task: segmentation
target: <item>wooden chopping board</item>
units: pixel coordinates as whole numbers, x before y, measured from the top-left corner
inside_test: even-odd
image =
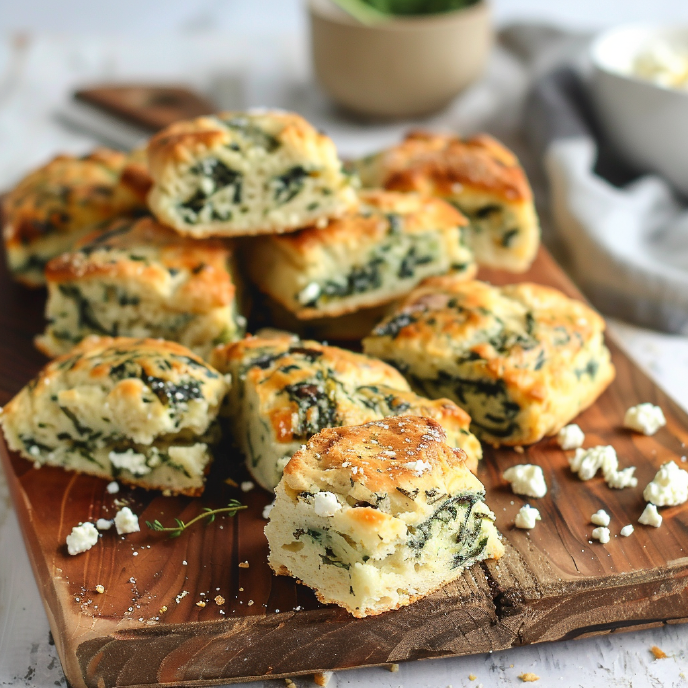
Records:
[[[229,476],[238,482],[247,478],[238,456],[222,446],[202,499],[170,498],[125,487],[116,495],[107,494],[105,481],[46,467],[38,470],[0,445],[1,455],[30,558],[67,679],[73,687],[176,686],[228,683],[434,657],[487,652],[535,642],[576,638],[688,620],[688,505],[661,510],[665,521],[659,530],[636,523],[643,508],[642,489],[665,460],[679,460],[688,450],[688,417],[611,342],[618,378],[596,404],[576,419],[586,433],[586,445],[613,444],[623,466],[637,465],[638,489],[610,490],[600,477],[583,484],[568,470],[567,455],[549,438],[521,453],[487,447],[479,472],[506,543],[506,554],[499,562],[478,564],[442,591],[401,610],[358,621],[337,607],[320,605],[308,589],[285,577],[274,577],[268,568],[262,509],[272,498],[258,488],[245,494],[223,482]],[[0,270],[0,405],[10,399],[45,363],[32,346],[32,336],[42,329],[43,292],[30,292],[10,282],[4,266]],[[508,466],[530,462],[542,465],[550,491],[544,498],[530,501],[540,510],[543,519],[532,532],[513,529],[513,519],[525,500],[512,494],[500,475]],[[113,516],[122,499],[140,516],[144,531],[121,538],[110,530],[90,552],[70,558],[64,540],[77,522]],[[172,541],[145,528],[144,520],[189,520],[205,507],[223,506],[234,496],[250,507],[234,519],[220,518],[208,526],[197,526]],[[652,438],[632,433],[620,427],[626,407],[648,401],[661,405],[669,423]],[[580,295],[543,249],[529,272],[519,278],[554,286],[573,296]],[[590,515],[601,507],[612,514],[610,544],[591,543]],[[509,275],[484,271],[480,276],[497,284],[509,281]],[[626,539],[617,535],[621,527],[633,522],[636,532]]]

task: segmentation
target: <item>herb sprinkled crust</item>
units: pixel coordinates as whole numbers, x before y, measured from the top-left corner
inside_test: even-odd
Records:
[[[205,358],[214,345],[238,339],[242,336],[241,317],[237,314],[232,265],[233,260],[231,247],[219,240],[196,240],[183,237],[147,216],[139,220],[125,219],[114,221],[104,230],[88,236],[77,244],[77,248],[50,261],[46,268],[49,296],[46,311],[48,325],[45,334],[36,339],[38,347],[50,357],[66,353],[87,335],[154,337],[180,342]]]
[[[540,234],[539,223],[533,203],[531,190],[524,172],[514,154],[488,135],[478,135],[466,140],[455,136],[413,131],[401,144],[358,161],[356,167],[364,186],[381,187],[402,191],[415,191],[441,197],[452,203],[468,217],[470,226],[467,237],[478,263],[515,272],[525,271],[535,257],[539,244]]]
[[[205,473],[212,458],[208,448],[218,435],[215,419],[228,387],[225,377],[187,349],[175,343],[152,339],[88,337],[69,353],[51,362],[5,406],[0,419],[9,447],[30,461],[126,482],[143,487],[193,495],[202,493]]]
[[[432,401],[418,396],[410,390],[406,381],[394,368],[380,361],[345,350],[311,341],[301,341],[286,335],[273,338],[254,337],[214,350],[212,361],[217,369],[231,374],[233,382],[229,397],[229,408],[234,428],[234,436],[246,458],[247,466],[257,482],[267,489],[273,489],[280,479],[283,467],[295,451],[311,436],[324,428],[358,424],[391,416],[422,415],[436,419],[446,430],[451,446],[465,448],[469,468],[475,470],[482,454],[479,442],[469,431],[470,417],[455,404],[446,399]]]
[[[596,399],[614,378],[615,372],[603,338],[604,320],[584,303],[568,298],[556,290],[535,284],[521,283],[498,288],[479,281],[463,282],[447,277],[428,279],[402,303],[395,313],[384,319],[364,341],[364,351],[389,362],[401,370],[417,392],[433,397],[447,396],[467,411],[472,419],[471,428],[480,438],[496,444],[517,445],[535,443],[544,436],[554,434]]]
[[[301,319],[335,316],[386,303],[405,294],[426,277],[454,272],[469,280],[475,273],[474,257],[463,241],[463,228],[468,222],[455,208],[441,200],[416,194],[373,190],[359,193],[360,206],[357,210],[330,222],[325,228],[310,227],[291,234],[261,238],[248,244],[248,271],[257,286]]]
[[[149,200],[150,207],[159,220],[183,233],[198,237],[213,235],[230,236],[283,232],[341,215],[357,202],[351,177],[343,172],[333,142],[298,115],[280,111],[231,112],[175,123],[153,137],[148,146],[149,163],[154,184]]]
[[[26,176],[2,201],[3,233],[9,266],[16,279],[30,286],[44,284],[43,269],[48,260],[68,249],[95,225],[121,214],[140,212],[144,209],[148,185],[145,168],[136,158],[116,151],[100,148],[83,157],[61,155]]]
[[[269,564],[277,574],[294,576],[313,589],[321,602],[338,604],[357,617],[377,614],[409,604],[459,577],[464,568],[487,558],[499,558],[504,550],[491,512],[484,502],[484,487],[465,465],[465,452],[448,447],[443,429],[435,420],[416,416],[399,416],[355,426],[321,430],[286,466],[265,531],[270,547]]]

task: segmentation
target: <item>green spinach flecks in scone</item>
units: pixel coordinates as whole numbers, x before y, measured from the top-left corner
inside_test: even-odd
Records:
[[[270,546],[269,565],[279,575],[292,575],[314,590],[321,602],[338,604],[357,617],[374,615],[412,603],[459,577],[464,569],[479,561],[502,556],[504,549],[494,523],[494,516],[484,502],[485,492],[481,482],[466,468],[464,451],[448,447],[442,427],[432,419],[415,416],[399,416],[361,425],[321,430],[289,461],[276,491],[276,498],[265,532]]]
[[[361,204],[357,210],[330,222],[325,228],[310,227],[291,234],[253,239],[247,246],[249,274],[258,287],[300,319],[310,319],[335,316],[386,303],[402,296],[428,276],[456,273],[469,280],[475,273],[474,257],[463,241],[463,229],[467,222],[457,210],[442,200],[411,193],[376,191],[362,192],[359,196]]]
[[[379,153],[360,160],[354,164],[364,186],[381,187],[402,191],[416,191],[441,197],[455,205],[470,221],[467,239],[479,264],[521,273],[528,268],[537,253],[540,237],[539,223],[533,201],[531,190],[524,172],[513,153],[488,135],[481,135],[465,140],[456,136],[414,132],[399,144]]]
[[[281,111],[256,111],[228,112],[173,124],[154,136],[148,147],[149,163],[154,184],[149,199],[151,209],[161,222],[191,236],[237,236],[290,231],[342,215],[356,203],[353,178],[344,172],[332,141],[298,115]]]
[[[232,375],[232,387],[228,398],[234,438],[245,455],[248,469],[259,484],[267,489],[273,489],[279,481],[284,466],[298,448],[311,436],[324,428],[358,424],[371,420],[403,415],[423,415],[436,419],[444,428],[451,446],[463,448],[468,455],[467,464],[474,471],[482,454],[479,442],[469,431],[470,417],[455,404],[445,399],[430,401],[413,393],[404,379],[394,368],[380,361],[345,350],[311,341],[300,341],[285,335],[272,338],[254,337],[215,350],[211,360],[217,369]]]
[[[186,348],[176,343],[152,339],[92,337],[86,338],[68,354],[52,361],[4,407],[0,420],[10,449],[36,464],[55,466],[108,479],[114,479],[149,489],[159,489],[181,494],[198,495],[203,491],[205,475],[212,459],[210,447],[218,438],[217,414],[228,387],[226,378]]]
[[[52,260],[46,268],[49,296],[46,308],[47,329],[36,341],[38,347],[49,356],[62,355],[87,335],[154,337],[179,342],[203,357],[207,356],[215,345],[239,339],[243,333],[243,318],[237,313],[232,248],[220,240],[197,240],[185,238],[148,217],[137,220],[117,220],[103,232],[88,236],[72,251]]]
[[[120,215],[141,213],[145,210],[145,198],[149,182],[144,165],[139,160],[137,151],[129,155],[109,149],[101,148],[83,157],[61,155],[26,176],[2,199],[3,234],[8,264],[14,278],[30,287],[44,284],[44,267],[50,259],[70,249],[74,243],[100,224]]]
[[[471,429],[481,438],[494,444],[519,445],[536,442],[544,436],[554,434],[597,399],[614,377],[615,371],[603,339],[604,320],[586,305],[551,288],[529,283],[512,284],[499,288],[480,281],[465,282],[447,276],[428,279],[402,302],[395,312],[384,319],[364,341],[364,352],[389,362],[400,370],[418,393],[434,398],[448,396],[471,415]]]

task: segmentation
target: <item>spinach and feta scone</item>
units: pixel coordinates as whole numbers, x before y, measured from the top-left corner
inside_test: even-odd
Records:
[[[528,282],[498,287],[479,281],[465,282],[446,276],[427,280],[401,303],[396,312],[383,320],[363,342],[364,352],[390,362],[405,375],[414,390],[431,398],[448,397],[465,409],[472,419],[471,428],[480,438],[496,445],[520,445],[533,443],[545,436],[555,434],[598,397],[614,378],[615,371],[603,338],[604,320],[584,303],[567,297],[555,289]]]
[[[357,202],[352,177],[344,173],[333,142],[298,115],[282,111],[257,110],[245,112],[227,112],[172,124],[152,138],[148,146],[148,161],[154,184],[148,203],[159,220],[190,236],[236,236],[290,231],[341,215]]]
[[[47,330],[36,339],[37,346],[50,357],[66,353],[87,335],[154,337],[179,342],[203,357],[207,356],[215,345],[238,339],[242,336],[243,317],[237,313],[232,262],[232,248],[221,240],[212,239],[198,240],[183,237],[149,217],[136,220],[126,219],[114,221],[108,229],[88,236],[73,250],[50,261],[46,267],[49,296],[46,308]]]
[[[466,450],[468,467],[475,471],[482,453],[480,443],[469,431],[470,419],[464,411],[448,399],[428,400],[413,393],[404,378],[391,366],[363,355],[312,341],[301,341],[286,335],[272,337],[250,337],[238,343],[215,349],[211,362],[219,371],[232,374],[232,385],[228,399],[234,439],[245,456],[248,469],[257,482],[266,489],[273,489],[279,481],[285,464],[305,441],[323,428],[358,424],[391,416],[420,415],[434,418],[444,427],[450,445]]]
[[[350,427],[325,429],[310,439],[286,466],[265,531],[270,546],[269,563],[276,575],[291,575],[313,589],[321,602],[338,604],[357,617],[374,615],[410,604],[460,577],[464,569],[481,560],[499,558],[505,550],[494,524],[495,517],[485,503],[485,488],[466,466],[464,451],[449,447],[442,427],[435,420],[416,416],[402,416]]]
[[[143,212],[148,185],[145,170],[136,157],[112,150],[100,148],[81,158],[62,154],[26,176],[2,200],[3,234],[9,268],[14,278],[28,286],[41,286],[44,282],[44,267],[50,259],[70,249],[77,240],[93,230],[95,226],[119,215]]]
[[[532,192],[526,176],[515,155],[492,137],[483,134],[464,140],[456,136],[414,131],[401,143],[377,154],[359,160],[355,165],[364,186],[381,187],[402,191],[416,191],[441,197],[455,205],[470,221],[467,239],[479,264],[515,272],[523,272],[529,267],[538,250],[540,238],[539,222],[533,202]]]
[[[176,343],[155,339],[113,338],[92,336],[85,339],[68,354],[52,361],[4,407],[0,420],[9,448],[37,465],[49,465],[143,487],[190,495],[201,495],[212,456],[209,447],[218,439],[217,414],[228,387],[228,379],[186,348]]]
[[[254,238],[247,246],[247,267],[251,278],[260,289],[301,319],[337,316],[389,302],[407,293],[426,277],[454,272],[470,279],[476,270],[471,252],[463,241],[463,229],[467,222],[457,210],[442,200],[417,194],[375,190],[360,193],[360,208],[340,218],[332,220],[324,228],[310,227],[291,234]]]

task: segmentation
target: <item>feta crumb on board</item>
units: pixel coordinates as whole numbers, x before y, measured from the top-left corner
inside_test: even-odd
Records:
[[[535,527],[537,521],[541,521],[541,516],[538,509],[526,504],[520,509],[515,518],[514,525],[520,529],[531,529]]]
[[[643,497],[646,501],[659,506],[673,506],[682,504],[688,501],[688,472],[679,468],[675,461],[670,461],[663,464],[653,479],[645,488],[643,492]]]
[[[314,510],[317,515],[323,517],[329,517],[333,516],[342,508],[338,501],[336,496],[334,493],[326,491],[322,491],[315,494],[314,501]]]
[[[606,527],[610,524],[611,518],[607,512],[601,509],[592,515],[590,519],[593,524],[600,526]]]
[[[666,425],[666,420],[661,408],[651,403],[642,403],[628,409],[625,414],[624,419],[624,427],[649,436],[653,435],[662,427]]]
[[[140,531],[138,516],[132,512],[129,507],[124,507],[116,513],[114,521],[117,532],[119,535],[137,532]]]
[[[113,526],[113,521],[102,518],[99,518],[95,524],[97,529],[103,531],[109,530]]]
[[[645,508],[638,520],[640,524],[656,527],[660,527],[662,523],[663,517],[659,514],[655,505],[650,503]]]
[[[576,449],[575,455],[569,459],[570,468],[581,480],[586,481],[594,478],[598,471],[601,470],[607,485],[612,488],[618,489],[637,486],[637,478],[634,477],[635,467],[628,467],[618,471],[618,459],[615,449],[610,445],[599,445],[588,449],[580,448]]]
[[[106,487],[106,491],[110,494],[115,494],[119,492],[120,488],[119,484],[115,481],[111,481]]]
[[[86,522],[73,527],[72,531],[66,538],[68,553],[73,556],[90,550],[98,541],[99,534],[95,526],[91,522]]]
[[[512,491],[516,494],[524,495],[536,498],[543,497],[547,492],[547,487],[542,468],[536,465],[528,464],[522,464],[508,468],[503,474],[504,479],[511,484]]]
[[[576,449],[581,447],[585,439],[585,435],[579,425],[575,424],[570,424],[563,427],[557,435],[557,441],[560,447],[564,450]]]
[[[248,492],[254,489],[255,485],[252,481],[244,481],[240,484],[240,488],[242,492]]]
[[[598,540],[601,544],[607,544],[610,540],[610,530],[606,527],[598,527],[592,530],[592,537]]]
[[[631,524],[629,524],[623,527],[622,527],[620,531],[620,535],[623,537],[629,537],[634,531],[634,526]]]

